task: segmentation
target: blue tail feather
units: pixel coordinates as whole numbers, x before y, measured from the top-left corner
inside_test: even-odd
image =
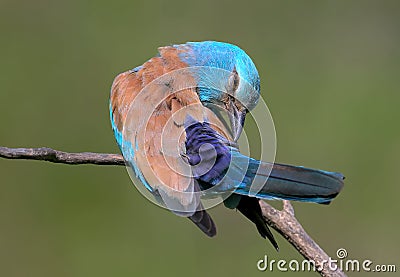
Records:
[[[342,174],[297,166],[271,163],[259,161],[241,154],[237,149],[230,146],[228,141],[222,137],[205,122],[201,123],[189,118],[185,125],[187,135],[185,144],[190,165],[194,166],[194,176],[201,186],[201,187],[206,188],[210,186],[215,186],[219,192],[233,191],[238,194],[264,199],[284,199],[327,204],[339,193],[343,186],[343,182],[344,178]],[[213,146],[213,151],[209,151],[209,147],[203,148],[206,150],[201,150],[201,146],[205,143]]]
[[[235,193],[252,196],[265,199],[282,199],[325,204],[329,204],[331,200],[337,196],[344,184],[343,182],[344,178],[343,174],[298,166],[280,164],[268,163],[249,158],[249,165],[244,179],[235,191]],[[260,188],[254,195],[251,191],[252,185]]]

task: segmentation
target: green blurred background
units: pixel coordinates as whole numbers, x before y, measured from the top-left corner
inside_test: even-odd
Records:
[[[334,258],[337,248],[346,248],[351,259],[370,259],[376,264],[397,264],[400,271],[399,205],[400,110],[399,106],[400,38],[400,1],[156,1],[98,1],[0,0],[0,95],[1,115],[0,145],[11,147],[31,147],[46,146],[66,151],[118,152],[109,123],[108,100],[110,86],[116,74],[141,64],[155,54],[159,46],[189,41],[212,40],[226,41],[239,45],[254,59],[261,77],[262,92],[274,118],[278,138],[277,161],[343,172],[347,178],[344,190],[330,206],[295,203],[296,215],[310,235]],[[281,248],[278,254],[269,243],[260,238],[252,224],[236,212],[219,207],[210,210],[218,226],[218,237],[208,239],[187,220],[178,217],[150,203],[133,188],[125,168],[115,166],[67,166],[35,161],[16,161],[0,159],[0,276],[132,276],[136,274],[172,276],[274,276],[285,275],[308,276],[317,274],[303,273],[258,272],[255,263],[267,253],[270,259],[303,259],[284,239],[275,233]],[[353,277],[364,273],[348,273]]]

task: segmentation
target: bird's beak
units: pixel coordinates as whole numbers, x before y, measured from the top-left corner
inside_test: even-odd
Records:
[[[242,132],[245,120],[246,115],[247,111],[244,107],[241,111],[236,105],[232,99],[229,104],[228,112],[230,121],[233,138],[234,142],[237,142]]]

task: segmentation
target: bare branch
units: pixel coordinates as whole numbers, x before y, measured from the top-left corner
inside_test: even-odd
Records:
[[[14,148],[0,147],[0,157],[10,159],[20,159],[39,160],[57,163],[69,164],[74,165],[85,164],[108,165],[125,165],[124,161],[122,156],[118,154],[106,154],[86,152],[78,153],[72,153],[64,152],[45,147],[39,148]]]
[[[309,260],[315,262],[316,268],[321,276],[328,276],[341,277],[346,276],[342,271],[338,270],[334,271],[329,268],[326,262],[323,265],[323,261],[328,261],[329,257],[313,240],[305,231],[295,217],[293,208],[289,201],[283,201],[283,210],[279,211],[260,199],[260,204],[265,218],[270,226],[280,233],[286,240],[294,246],[296,250]],[[123,157],[118,154],[106,154],[85,152],[81,153],[72,153],[64,152],[45,147],[41,148],[14,148],[0,147],[0,157],[8,159],[22,159],[37,160],[74,165],[85,164],[108,165],[125,165]]]
[[[285,200],[283,202],[283,209],[280,211],[274,208],[264,201],[260,200],[260,203],[264,217],[267,221],[269,225],[282,235],[287,241],[293,245],[296,250],[300,253],[308,260],[315,262],[316,270],[322,276],[328,276],[341,277],[346,276],[340,269],[332,270],[329,266],[327,262],[330,258],[306,232],[304,229],[294,216],[294,210],[289,201]]]

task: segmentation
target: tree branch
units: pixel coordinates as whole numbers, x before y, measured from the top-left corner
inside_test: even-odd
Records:
[[[289,201],[283,201],[283,208],[281,211],[274,208],[260,199],[260,203],[263,214],[269,225],[282,235],[298,251],[308,260],[315,263],[317,272],[322,276],[328,276],[341,277],[346,276],[339,268],[335,271],[328,266],[327,262],[330,258],[305,231],[295,217],[293,208]],[[123,157],[118,154],[107,154],[86,152],[78,153],[72,153],[64,152],[45,147],[41,148],[14,148],[0,147],[0,157],[8,159],[22,159],[37,160],[74,165],[84,164],[107,165],[125,165]]]
[[[14,148],[0,147],[0,157],[10,159],[20,159],[39,160],[51,162],[56,163],[60,163],[74,165],[85,164],[108,165],[125,165],[124,160],[122,156],[118,154],[106,154],[86,152],[78,153],[72,153],[64,152],[45,147],[39,148]]]
[[[331,259],[307,233],[295,217],[293,206],[287,200],[283,200],[283,208],[281,211],[274,208],[264,201],[260,200],[263,215],[269,225],[282,235],[288,242],[292,244],[297,251],[306,259],[315,263],[316,271],[320,273],[321,276],[329,276],[340,277],[347,276],[340,269],[334,270],[330,268],[327,262]]]

